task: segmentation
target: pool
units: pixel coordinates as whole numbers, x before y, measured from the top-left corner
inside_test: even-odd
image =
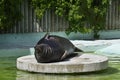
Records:
[[[6,55],[4,57],[3,53],[1,57],[0,55],[0,80],[88,80],[86,79],[93,80],[119,80],[120,76],[120,62],[115,63],[111,62],[109,62],[109,68],[103,71],[90,73],[78,74],[45,74],[31,73],[23,71],[17,70],[16,65],[16,59],[21,56],[29,54],[29,51],[26,49],[20,50],[16,49],[15,51],[13,50],[6,50],[10,55],[11,53],[11,56],[7,56],[5,52],[4,54]],[[4,52],[5,51],[1,51],[0,49],[0,53]],[[20,55],[15,55],[15,54],[19,54]],[[21,53],[25,52],[24,53],[24,54]]]

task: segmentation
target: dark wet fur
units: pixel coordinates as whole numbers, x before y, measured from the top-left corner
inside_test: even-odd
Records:
[[[77,53],[74,53],[74,51],[83,51],[81,50],[76,48],[68,39],[54,35],[50,35],[46,34],[42,39],[41,38],[37,44],[36,43],[35,50],[35,56],[37,60],[37,62],[43,62],[45,63],[49,62],[53,62],[65,60],[72,57],[77,56]],[[61,58],[65,52],[66,51],[67,51],[67,55],[62,59]]]

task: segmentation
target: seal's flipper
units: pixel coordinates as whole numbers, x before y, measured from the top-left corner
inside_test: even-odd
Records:
[[[61,60],[65,59],[65,58],[67,55],[67,51],[65,51],[61,58]]]
[[[46,33],[44,37],[44,39],[48,39],[49,37],[49,33]]]
[[[79,55],[79,53],[74,53],[70,54],[66,55],[66,57],[62,60],[66,60],[65,61],[70,59]]]
[[[76,47],[75,47],[75,52],[82,52],[84,51],[80,49]]]

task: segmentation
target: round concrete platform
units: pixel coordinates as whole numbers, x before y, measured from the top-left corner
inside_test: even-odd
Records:
[[[91,54],[83,54],[79,55],[68,60],[59,62],[49,63],[37,63],[36,59],[35,59],[34,55],[31,55],[20,57],[17,59],[17,68],[21,70],[32,72],[47,73],[77,73],[86,72],[90,72],[102,70],[107,68],[108,66],[108,58],[104,56],[97,55]]]

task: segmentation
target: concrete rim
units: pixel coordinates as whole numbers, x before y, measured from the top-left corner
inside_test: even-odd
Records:
[[[91,54],[84,54],[77,56],[66,61],[57,62],[51,63],[37,63],[36,59],[35,59],[34,55],[29,55],[17,58],[17,68],[21,70],[32,72],[47,73],[75,73],[90,72],[97,71],[105,69],[108,67],[108,58],[104,56],[97,55]]]

